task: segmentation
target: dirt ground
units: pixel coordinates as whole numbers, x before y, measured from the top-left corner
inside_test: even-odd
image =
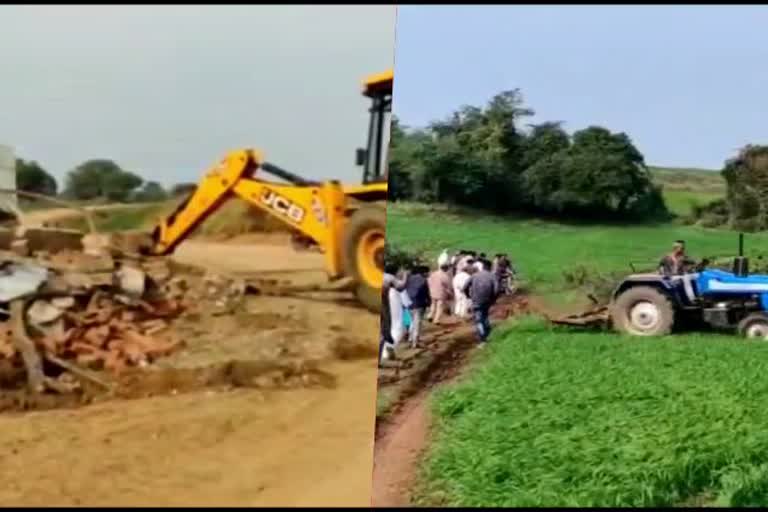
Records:
[[[348,303],[341,298],[249,297],[244,311],[236,315],[191,319],[179,328],[187,348],[164,361],[154,375],[165,384],[152,390],[152,375],[142,377],[147,397],[105,400],[85,407],[0,415],[0,479],[0,503],[10,506],[72,505],[89,506],[370,506],[376,387],[376,337],[378,317]],[[177,249],[176,260],[225,272],[256,273],[299,284],[325,279],[320,255],[294,252],[283,240],[250,238],[232,243],[187,242]],[[202,368],[226,367],[227,382],[200,378]],[[292,381],[285,365],[300,367]]]
[[[438,387],[456,381],[476,350],[476,338],[472,325],[461,322],[439,327],[428,325],[425,330],[424,349],[418,353],[405,354],[401,365],[382,370],[379,375],[379,394],[391,387],[397,387],[397,398],[384,417],[377,418],[372,495],[371,499],[373,507],[407,507],[412,505],[411,497],[418,477],[418,466],[429,441],[430,420],[429,407],[429,397]],[[492,310],[491,317],[494,324],[530,309],[530,305],[527,297],[502,298]],[[419,364],[418,359],[426,361]]]
[[[114,204],[83,206],[79,212],[77,209],[62,207],[51,207],[38,210],[26,211],[23,212],[25,225],[41,225],[45,223],[54,226],[58,223],[72,218],[81,217],[83,211],[90,212],[92,215],[101,212],[135,209],[150,205],[150,203],[133,203],[129,204]]]

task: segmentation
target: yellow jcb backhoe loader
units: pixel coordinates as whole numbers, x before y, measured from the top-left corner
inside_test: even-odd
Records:
[[[284,222],[299,236],[316,244],[324,254],[326,270],[331,281],[345,280],[362,304],[371,311],[378,312],[381,306],[380,297],[383,275],[387,187],[386,164],[393,81],[393,70],[368,77],[364,82],[363,93],[371,101],[367,148],[359,148],[356,153],[356,164],[363,167],[363,184],[343,185],[337,181],[317,182],[306,179],[265,161],[260,151],[248,149],[231,152],[205,176],[188,198],[170,215],[157,225],[152,234],[152,246],[146,249],[153,254],[169,254],[203,221],[228,199],[238,197]],[[272,175],[287,183],[282,183],[261,179],[260,174]]]

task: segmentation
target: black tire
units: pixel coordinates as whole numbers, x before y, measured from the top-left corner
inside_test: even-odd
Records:
[[[386,211],[383,207],[375,205],[365,205],[354,211],[346,225],[342,252],[344,269],[346,275],[353,278],[355,295],[365,308],[375,313],[379,313],[381,309],[381,293],[384,259],[383,247],[386,225]],[[376,251],[371,261],[361,263],[358,248],[362,244],[374,237],[381,245],[381,249]],[[379,271],[372,272],[370,265],[374,265]]]
[[[657,289],[649,286],[635,286],[626,290],[619,295],[611,306],[611,321],[614,328],[620,332],[638,336],[660,336],[668,334],[672,331],[675,318],[675,311],[672,303],[666,295]],[[645,318],[649,319],[647,323],[642,323]]]
[[[768,316],[764,313],[751,313],[740,321],[737,328],[739,335],[749,339],[768,339]]]

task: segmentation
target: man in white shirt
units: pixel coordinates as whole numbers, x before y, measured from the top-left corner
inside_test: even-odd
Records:
[[[454,301],[454,315],[458,318],[465,319],[471,311],[471,301],[463,289],[474,271],[474,261],[470,259],[467,265],[457,272],[453,279]]]
[[[386,267],[385,270],[383,285],[389,289],[388,293],[389,299],[390,313],[391,335],[394,345],[396,347],[403,338],[405,334],[405,328],[403,318],[403,311],[404,305],[402,296],[406,286],[407,276],[401,279],[396,278],[396,274],[399,270],[397,267],[391,266],[388,273]]]

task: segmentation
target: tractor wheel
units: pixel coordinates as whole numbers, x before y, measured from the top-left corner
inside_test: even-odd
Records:
[[[355,211],[351,216],[346,226],[343,247],[343,261],[346,275],[352,277],[355,283],[355,293],[359,301],[370,311],[377,313],[381,311],[381,290],[383,278],[386,214],[385,209],[377,206],[367,205]]]
[[[657,336],[669,334],[673,328],[675,313],[674,308],[668,297],[655,288],[647,286],[634,286],[620,294],[611,306],[611,320],[614,328],[621,332],[641,336]]]
[[[762,313],[751,313],[739,322],[737,329],[739,334],[749,339],[759,339],[768,340],[768,316]]]

